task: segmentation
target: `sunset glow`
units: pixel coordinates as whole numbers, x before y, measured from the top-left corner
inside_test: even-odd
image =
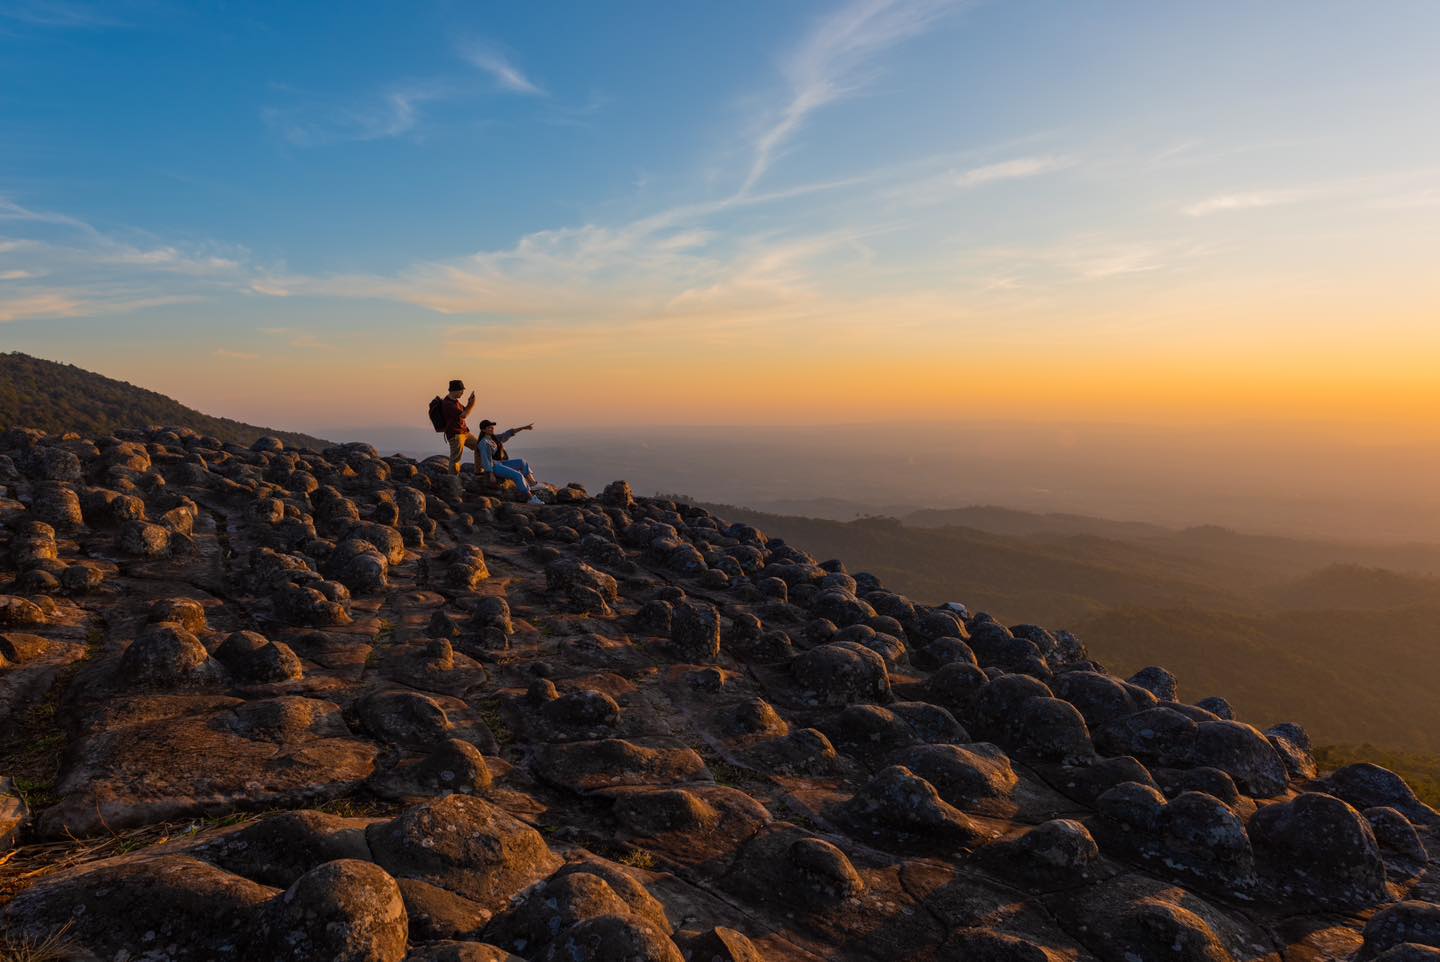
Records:
[[[78,363],[235,417],[304,429],[407,422],[445,379],[459,375],[480,386],[490,405],[554,423],[848,423],[881,419],[1258,420],[1318,422],[1365,436],[1435,436],[1440,397],[1440,133],[1431,103],[1440,90],[1434,5],[1029,4],[864,0],[842,4],[587,7],[523,17],[519,9],[348,5],[344,14],[276,7],[249,19],[129,6],[9,5],[0,12],[6,151],[0,159],[0,338],[7,347]],[[75,116],[76,89],[94,90]]]

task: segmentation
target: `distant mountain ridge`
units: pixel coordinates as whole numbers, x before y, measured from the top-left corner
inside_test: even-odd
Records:
[[[1146,522],[1113,520],[1079,514],[1058,512],[1038,513],[990,505],[975,505],[958,508],[940,509],[919,509],[902,516],[903,523],[915,527],[943,527],[950,526],[972,528],[1005,535],[1028,536],[1040,534],[1055,535],[1084,535],[1108,538],[1141,538],[1173,534],[1175,529]]]
[[[102,434],[124,428],[141,428],[154,425],[181,426],[234,443],[249,445],[262,436],[276,436],[287,444],[317,450],[332,446],[333,442],[307,434],[264,427],[199,412],[164,395],[69,364],[34,357],[18,352],[0,353],[0,428],[29,427],[53,433],[81,430],[88,434]]]
[[[717,516],[752,524],[824,558],[839,558],[926,602],[960,601],[1005,621],[1064,625],[1083,638],[1094,657],[1123,676],[1156,663],[1184,678],[1190,698],[1223,691],[1241,713],[1268,723],[1290,718],[1302,721],[1319,743],[1368,743],[1397,750],[1440,751],[1440,706],[1432,691],[1440,660],[1432,640],[1440,634],[1440,544],[1370,545],[1242,533],[1213,525],[1180,529],[981,506],[843,521],[781,515],[735,506],[706,504]]]

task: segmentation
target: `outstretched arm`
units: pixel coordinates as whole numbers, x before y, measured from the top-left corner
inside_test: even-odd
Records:
[[[533,424],[529,424],[523,426],[512,428],[496,436],[501,443],[503,443],[509,440],[518,434],[524,431],[533,429]]]

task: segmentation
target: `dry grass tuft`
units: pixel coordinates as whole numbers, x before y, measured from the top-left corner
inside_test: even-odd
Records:
[[[44,875],[102,859],[127,854],[176,839],[192,837],[202,832],[252,823],[287,811],[300,809],[274,808],[257,811],[238,811],[221,815],[163,822],[86,838],[73,837],[51,842],[23,845],[0,857],[0,907],[12,899],[22,890]],[[306,807],[338,816],[356,818],[394,816],[402,807],[393,803],[361,798],[345,797]],[[0,952],[0,962],[12,962],[11,958]]]
[[[646,871],[653,870],[657,864],[657,859],[652,852],[644,848],[637,847],[631,849],[616,860],[621,864]]]
[[[64,962],[74,958],[75,945],[69,937],[71,923],[67,923],[62,929],[39,940],[0,935],[0,962]]]

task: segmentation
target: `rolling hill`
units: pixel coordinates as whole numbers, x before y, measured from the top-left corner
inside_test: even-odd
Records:
[[[104,434],[117,429],[159,425],[182,426],[232,443],[248,444],[265,435],[276,436],[290,445],[320,449],[334,443],[306,434],[263,427],[201,413],[166,396],[71,365],[14,352],[0,354],[0,427],[30,427],[57,434],[80,428],[91,434]]]

